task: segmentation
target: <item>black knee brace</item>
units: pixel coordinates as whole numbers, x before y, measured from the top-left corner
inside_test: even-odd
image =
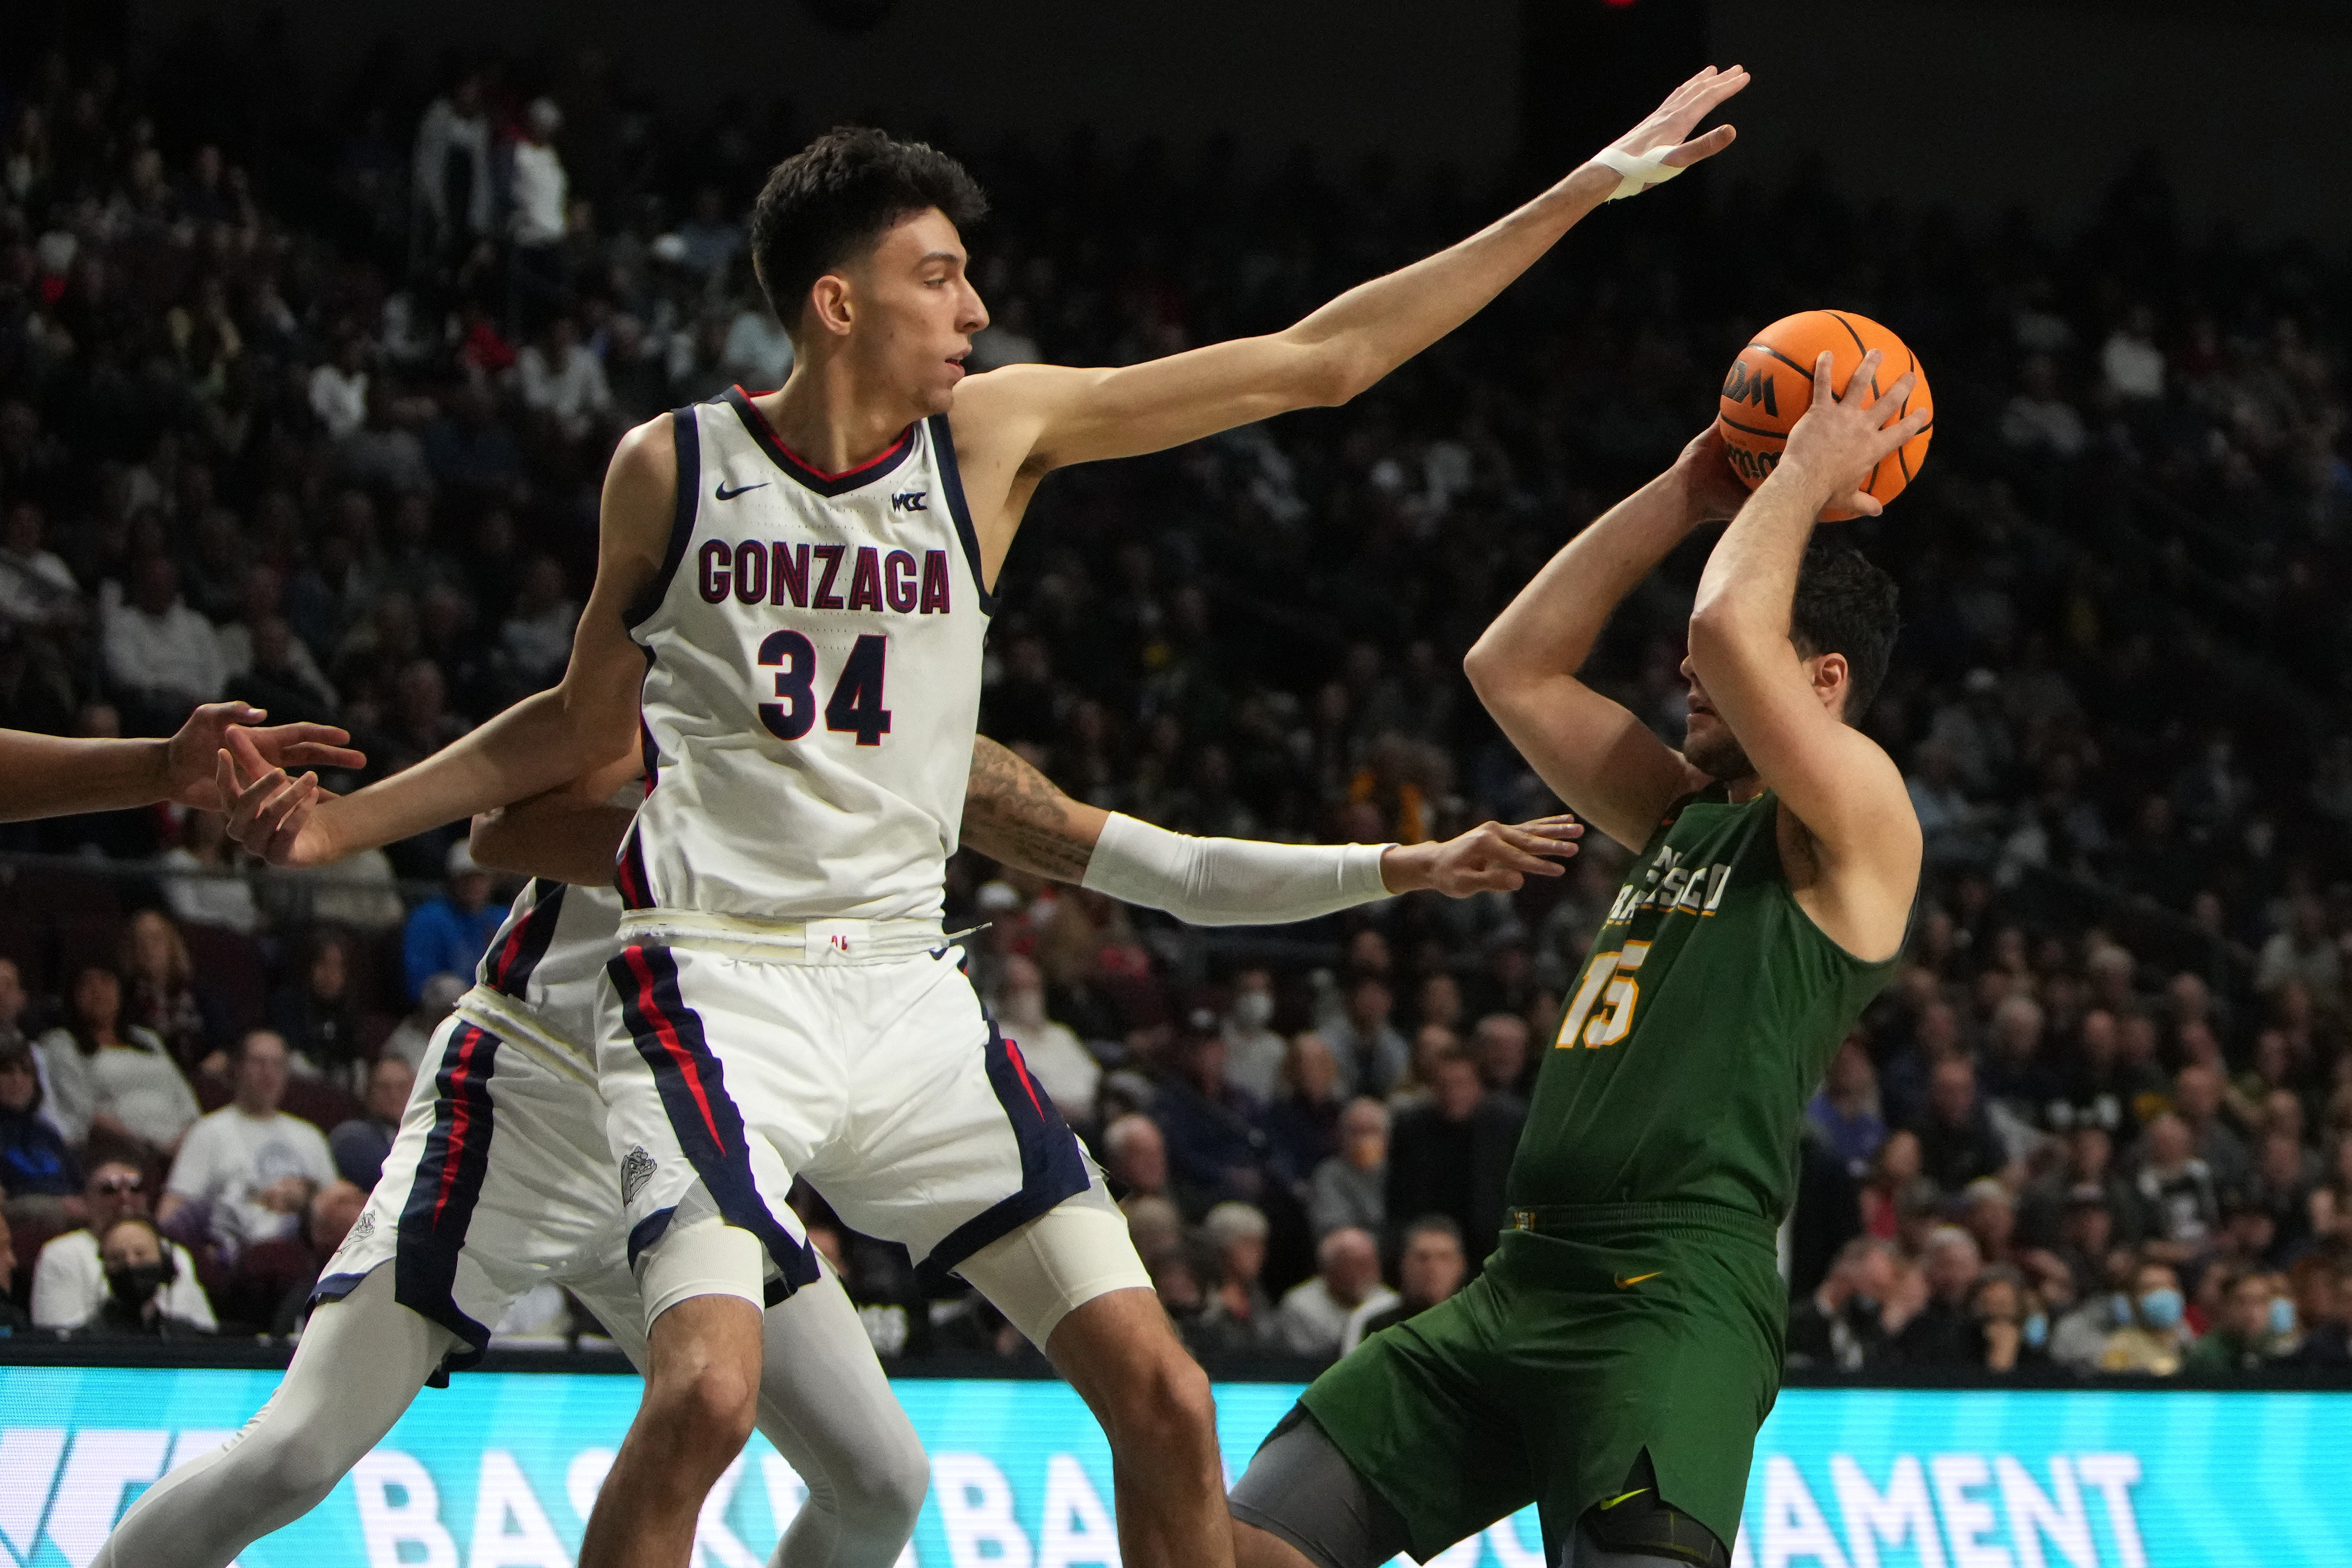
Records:
[[[1730,1552],[1708,1527],[1661,1499],[1652,1461],[1645,1449],[1637,1458],[1618,1495],[1594,1505],[1583,1515],[1582,1525],[1599,1547],[1609,1552],[1658,1558],[1692,1564],[1696,1568],[1729,1568]]]

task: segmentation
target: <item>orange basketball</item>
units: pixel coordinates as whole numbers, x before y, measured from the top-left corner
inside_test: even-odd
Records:
[[[1823,350],[1832,353],[1831,385],[1842,394],[1864,354],[1873,348],[1882,352],[1873,392],[1890,386],[1908,370],[1918,377],[1901,412],[1929,408],[1929,425],[1877,465],[1862,488],[1883,503],[1892,500],[1919,471],[1932,435],[1932,398],[1924,371],[1902,340],[1885,327],[1853,312],[1816,309],[1784,318],[1758,333],[1734,361],[1720,393],[1717,425],[1736,472],[1751,489],[1771,472],[1784,449],[1788,432],[1811,404],[1815,361]],[[1822,514],[1826,520],[1844,520],[1859,514],[1834,507]]]

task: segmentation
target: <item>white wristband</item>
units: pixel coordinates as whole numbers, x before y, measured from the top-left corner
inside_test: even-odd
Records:
[[[1608,199],[1613,202],[1637,193],[1652,185],[1664,183],[1684,172],[1682,167],[1668,164],[1664,161],[1674,147],[1662,147],[1647,154],[1637,155],[1612,145],[1595,155],[1593,162],[1620,174],[1620,184]]]
[[[1191,924],[1205,925],[1279,924],[1305,920],[1390,896],[1380,872],[1384,845],[1300,845],[1177,834],[1116,811],[1108,816],[1080,885],[1128,903],[1166,911]]]

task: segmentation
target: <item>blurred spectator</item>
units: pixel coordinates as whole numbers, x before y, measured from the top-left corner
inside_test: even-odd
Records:
[[[2270,995],[2293,982],[2314,995],[2335,996],[2340,988],[2342,971],[2337,947],[2328,930],[2325,905],[2316,897],[2305,895],[2289,904],[2286,921],[2263,945],[2253,983],[2256,991]]]
[[[152,1221],[141,1216],[124,1215],[107,1226],[98,1239],[106,1292],[96,1314],[80,1324],[80,1332],[93,1336],[178,1338],[210,1334],[214,1325],[178,1314],[172,1288],[178,1277],[177,1251]]]
[[[1096,1093],[1102,1076],[1101,1065],[1071,1029],[1048,1018],[1042,975],[1034,962],[1021,954],[1006,956],[994,1006],[995,1017],[1020,1051],[1033,1075],[1068,1121],[1078,1126],[1092,1126],[1096,1114]]]
[[[374,1063],[369,1072],[362,1115],[341,1123],[329,1135],[328,1145],[337,1176],[364,1191],[373,1188],[396,1136],[416,1078],[416,1071],[397,1056],[385,1056]]]
[[[468,73],[429,105],[419,125],[415,143],[411,183],[417,216],[416,240],[420,256],[433,263],[446,262],[489,231],[491,208],[490,129],[482,109],[479,79]]]
[[[122,985],[115,970],[94,965],[83,967],[75,978],[67,1023],[46,1033],[37,1044],[47,1079],[57,1103],[53,1116],[73,1145],[88,1141],[90,1159],[121,1153],[139,1165],[164,1162],[177,1147],[182,1135],[199,1114],[198,1102],[156,1035],[142,1027],[121,1025]]]
[[[1887,1241],[1864,1235],[1845,1243],[1820,1286],[1808,1297],[1791,1306],[1786,1328],[1787,1356],[1790,1366],[1853,1373],[1885,1365],[1896,1329],[1900,1326],[1898,1298],[1903,1266],[1899,1254]]]
[[[1461,1235],[1478,1237],[1483,1248],[1501,1228],[1505,1209],[1504,1185],[1527,1112],[1522,1103],[1485,1088],[1475,1061],[1457,1044],[1437,1058],[1430,1100],[1397,1113],[1389,1136],[1385,1207],[1391,1219],[1402,1221],[1437,1213],[1452,1219]]]
[[[403,939],[403,969],[407,998],[412,1003],[422,1000],[426,982],[440,974],[470,978],[492,936],[507,915],[507,905],[490,903],[491,876],[476,863],[465,840],[454,841],[447,851],[446,886],[440,894],[417,906],[407,918]]]
[[[53,1218],[64,1217],[62,1203],[38,1204],[41,1199],[61,1200],[78,1195],[82,1185],[77,1162],[56,1125],[41,1114],[43,1087],[33,1049],[20,1038],[0,1042],[0,1197],[21,1213],[35,1206],[46,1209]]]
[[[728,326],[720,355],[720,373],[729,382],[758,392],[782,387],[794,361],[792,340],[759,295],[747,295]]]
[[[2138,1207],[2138,1224],[2150,1253],[2174,1263],[2188,1263],[2201,1258],[2215,1244],[2220,1218],[2219,1197],[2210,1167],[2194,1155],[2192,1135],[2187,1123],[2177,1113],[2166,1112],[2150,1123],[2146,1134],[2146,1148],[2133,1186]]]
[[[218,1072],[234,1028],[218,996],[197,977],[184,939],[176,923],[163,910],[149,908],[135,912],[125,925],[117,959],[125,986],[123,1015],[131,1026],[151,1031],[186,1071]]]
[[[140,735],[169,735],[194,706],[220,697],[226,676],[211,623],[180,600],[177,570],[168,556],[153,555],[137,563],[127,599],[116,583],[102,584],[100,601],[106,669],[131,727]]]
[[[120,1218],[147,1216],[143,1177],[134,1166],[120,1162],[105,1162],[92,1169],[83,1189],[87,1216],[84,1227],[56,1237],[41,1249],[35,1269],[31,1311],[36,1325],[48,1331],[79,1328],[100,1312],[109,1296],[109,1283],[100,1239]],[[167,1246],[173,1271],[163,1296],[173,1316],[207,1329],[216,1326],[211,1306],[197,1278],[194,1260],[184,1248],[173,1241]]]
[[[1815,1134],[1857,1181],[1866,1177],[1887,1131],[1881,1116],[1876,1076],[1861,1035],[1850,1035],[1832,1060],[1823,1085],[1807,1105],[1807,1119]]]
[[[2044,1363],[2048,1323],[2036,1304],[2031,1302],[2021,1281],[2013,1270],[1995,1267],[1981,1273],[1971,1289],[1968,1303],[1981,1349],[1978,1364],[1990,1373],[2005,1374]]]
[[[1393,1091],[1410,1065],[1411,1052],[1405,1039],[1391,1023],[1394,997],[1384,980],[1367,975],[1355,980],[1348,988],[1342,1016],[1323,1025],[1320,1030],[1337,1062],[1340,1092],[1346,1098],[1365,1095],[1384,1099]]]
[[[727,217],[722,194],[717,187],[707,185],[696,191],[690,217],[677,230],[683,246],[682,258],[689,270],[706,280],[729,265],[744,247],[745,240],[740,226]]]
[[[189,809],[180,812],[181,840],[161,857],[161,865],[173,873],[163,878],[163,894],[173,915],[181,921],[220,927],[251,936],[260,926],[260,915],[250,887],[238,873],[235,848],[226,836],[226,821],[219,813]]]
[[[309,1205],[301,1232],[309,1266],[289,1282],[268,1323],[269,1336],[279,1341],[298,1336],[307,1322],[319,1278],[324,1265],[333,1257],[363,1211],[369,1197],[367,1189],[348,1180],[337,1180],[321,1188]]]
[[[2159,402],[2165,393],[2165,363],[2163,355],[2153,340],[2154,317],[2145,305],[2136,305],[2108,337],[2100,353],[2104,391],[2112,401],[2126,404],[2148,404]]]
[[[1283,1346],[1293,1354],[1324,1361],[1338,1355],[1349,1318],[1360,1309],[1370,1303],[1376,1312],[1400,1299],[1381,1280],[1378,1247],[1370,1233],[1359,1228],[1344,1228],[1327,1233],[1317,1246],[1318,1274],[1283,1295],[1279,1312]]]
[[[332,925],[315,926],[290,977],[270,996],[268,1009],[268,1026],[284,1040],[300,1064],[346,1085],[362,1058],[360,1010],[355,1000],[352,938]]]
[[[469,987],[469,979],[446,972],[435,975],[426,981],[422,998],[386,1039],[379,1056],[395,1058],[405,1062],[414,1071],[420,1071],[435,1033]]]
[[[1136,1199],[1166,1198],[1169,1186],[1169,1166],[1165,1141],[1159,1126],[1148,1116],[1131,1113],[1110,1122],[1102,1133],[1107,1173],[1125,1188],[1121,1207],[1131,1209]]]
[[[499,626],[494,661],[520,695],[542,689],[561,678],[580,614],[580,604],[568,594],[562,567],[551,556],[535,556],[524,569],[514,603]]]
[[[1365,1338],[1428,1309],[1455,1293],[1467,1278],[1469,1267],[1462,1236],[1450,1219],[1439,1214],[1419,1218],[1404,1229],[1398,1266],[1400,1290],[1396,1300],[1383,1306],[1369,1301],[1351,1312],[1342,1334],[1339,1354],[1348,1354]]]
[[[2015,1205],[2010,1190],[1996,1177],[1982,1177],[1969,1184],[1961,1195],[1960,1223],[1977,1243],[1980,1260],[1989,1266],[2008,1266],[2014,1261],[2012,1244],[2015,1229]]]
[[[518,370],[523,404],[550,421],[557,433],[567,442],[579,442],[602,420],[611,416],[614,402],[600,361],[579,342],[577,324],[568,316],[559,315],[548,322],[540,339],[522,350]]]
[[[319,364],[311,371],[307,386],[309,406],[331,441],[342,442],[358,434],[368,418],[371,382],[366,364],[366,340],[355,329],[342,334],[333,358]]]
[[[1903,1213],[1932,1203],[1936,1195],[1934,1184],[1921,1173],[1921,1143],[1916,1134],[1906,1129],[1892,1132],[1881,1145],[1861,1194],[1863,1229],[1872,1237],[1891,1241],[1899,1236]]]
[[[1313,1171],[1308,1208],[1311,1229],[1318,1239],[1339,1228],[1356,1228],[1376,1236],[1385,1232],[1391,1122],[1387,1107],[1376,1100],[1360,1099],[1350,1103],[1339,1118],[1339,1151],[1323,1161]]]
[[[1947,1224],[1929,1232],[1922,1249],[1923,1271],[1928,1293],[1925,1306],[1904,1327],[1896,1343],[1901,1359],[1909,1365],[1951,1367],[1979,1364],[1981,1358],[1981,1338],[1970,1305],[1975,1284],[1982,1270],[1982,1260],[1973,1238],[1963,1228]]]
[[[1276,1312],[1262,1281],[1269,1227],[1265,1215],[1250,1204],[1230,1201],[1213,1206],[1202,1220],[1202,1230],[1213,1264],[1202,1312],[1196,1325],[1196,1337],[1205,1346],[1225,1351],[1265,1350],[1277,1346],[1279,1331]]]
[[[1250,967],[1235,973],[1220,1023],[1225,1044],[1225,1075],[1230,1083],[1267,1105],[1281,1094],[1283,1068],[1289,1052],[1288,1043],[1269,1027],[1276,1008],[1271,972],[1264,967]]]
[[[14,1295],[15,1280],[18,1263],[12,1233],[5,1209],[0,1209],[0,1338],[8,1338],[29,1333],[34,1327],[29,1313],[16,1304]]]
[[[298,1228],[313,1195],[337,1174],[325,1136],[314,1125],[280,1110],[289,1073],[286,1042],[272,1031],[256,1029],[244,1035],[233,1061],[234,1103],[201,1118],[189,1131],[173,1163],[158,1219],[169,1227],[192,1205],[202,1208],[207,1235],[229,1252],[289,1235]]]
[[[45,517],[40,507],[31,500],[18,499],[9,506],[0,525],[0,625],[23,632],[46,633],[69,631],[84,621],[86,611],[76,579],[64,559],[46,547]]]
[[[1174,1194],[1188,1212],[1203,1213],[1214,1203],[1230,1200],[1257,1201],[1265,1191],[1268,1143],[1262,1123],[1262,1107],[1248,1094],[1227,1082],[1224,1073],[1224,1043],[1215,1013],[1198,1008],[1187,1016],[1172,1044],[1166,1071],[1158,1077],[1151,1114],[1162,1133]]]
[[[2244,1139],[2221,1116],[2224,1082],[2221,1073],[2211,1067],[2195,1061],[2182,1067],[2176,1076],[2171,1103],[2190,1133],[2194,1153],[2205,1164],[2218,1189],[2242,1189],[2253,1176],[2252,1159]]]
[[[2194,1336],[2185,1321],[2185,1303],[2177,1272],[2169,1263],[2150,1260],[2141,1263],[2133,1276],[2130,1319],[2109,1336],[2099,1359],[2100,1369],[2112,1372],[2138,1372],[2167,1377],[2179,1372]]]
[[[2025,361],[2021,390],[2011,399],[2000,418],[2000,432],[2004,442],[2021,452],[2043,454],[2054,458],[2071,458],[2083,452],[2087,437],[2081,417],[2073,405],[2058,394],[2055,369],[2047,355],[2036,354]]]
[[[563,120],[555,102],[544,97],[533,99],[524,112],[521,131],[512,149],[511,199],[512,246],[509,255],[513,305],[511,314],[519,330],[528,333],[562,308],[565,296],[564,255],[568,206],[568,177],[553,140]]]
[[[2269,1364],[2293,1330],[2292,1299],[2276,1291],[2273,1276],[2263,1270],[2234,1270],[2223,1280],[2220,1319],[2190,1350],[2183,1367],[2190,1373],[2216,1376],[2259,1369]]]
[[[2115,1238],[2127,1244],[2137,1241],[2137,1206],[2130,1184],[2112,1167],[2113,1141],[2105,1128],[2088,1123],[2077,1126],[2063,1138],[2062,1164],[2028,1184],[2021,1200],[2018,1220],[2018,1236],[2028,1246],[2049,1248],[2059,1244],[2069,1206],[2090,1202],[2101,1203],[2111,1217],[2126,1222]],[[2093,1257],[2105,1255],[2105,1239],[2094,1249]]]
[[[1474,1028],[1471,1045],[1482,1080],[1489,1091],[1525,1103],[1532,1092],[1536,1066],[1530,1052],[1530,1031],[1528,1020],[1514,1014],[1498,1012],[1481,1017]]]
[[[2290,1357],[2296,1364],[2336,1368],[2352,1367],[2352,1254],[2339,1245],[2312,1250],[2297,1260],[2290,1272],[2295,1319],[2301,1330],[2301,1339]]]
[[[1314,1031],[1302,1031],[1289,1040],[1281,1072],[1278,1095],[1265,1114],[1271,1163],[1281,1177],[1296,1186],[1309,1179],[1338,1145],[1342,1105],[1336,1061],[1324,1038]]]
[[[1916,1130],[1919,1138],[1922,1172],[1940,1188],[1955,1193],[1979,1177],[2000,1174],[2008,1164],[2008,1152],[1978,1093],[1976,1070],[1966,1057],[1954,1057],[1937,1062],[1931,1071],[1927,1113]]]

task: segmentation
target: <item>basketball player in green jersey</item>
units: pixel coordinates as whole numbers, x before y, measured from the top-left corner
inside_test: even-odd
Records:
[[[1894,583],[1851,549],[1808,544],[1817,517],[1834,502],[1875,514],[1855,485],[1925,419],[1895,419],[1910,377],[1874,401],[1866,358],[1844,402],[1833,399],[1824,354],[1812,402],[1773,474],[1746,497],[1712,431],[1691,443],[1675,466],[1572,539],[1490,627],[1465,662],[1485,705],[1549,785],[1594,827],[1639,852],[1599,932],[1541,1070],[1507,1187],[1511,1223],[1483,1275],[1456,1297],[1373,1337],[1318,1379],[1257,1453],[1230,1498],[1240,1568],[1372,1568],[1402,1549],[1422,1561],[1534,1500],[1558,1568],[1727,1564],[1758,1432],[1777,1395],[1786,1312],[1775,1231],[1790,1203],[1803,1105],[1851,1022],[1893,971],[1916,890],[1922,838],[1897,768],[1855,727],[1884,676],[1895,628]],[[1701,522],[1738,514],[1708,559],[1689,627],[1690,719],[1680,754],[1576,676],[1615,605]]]

